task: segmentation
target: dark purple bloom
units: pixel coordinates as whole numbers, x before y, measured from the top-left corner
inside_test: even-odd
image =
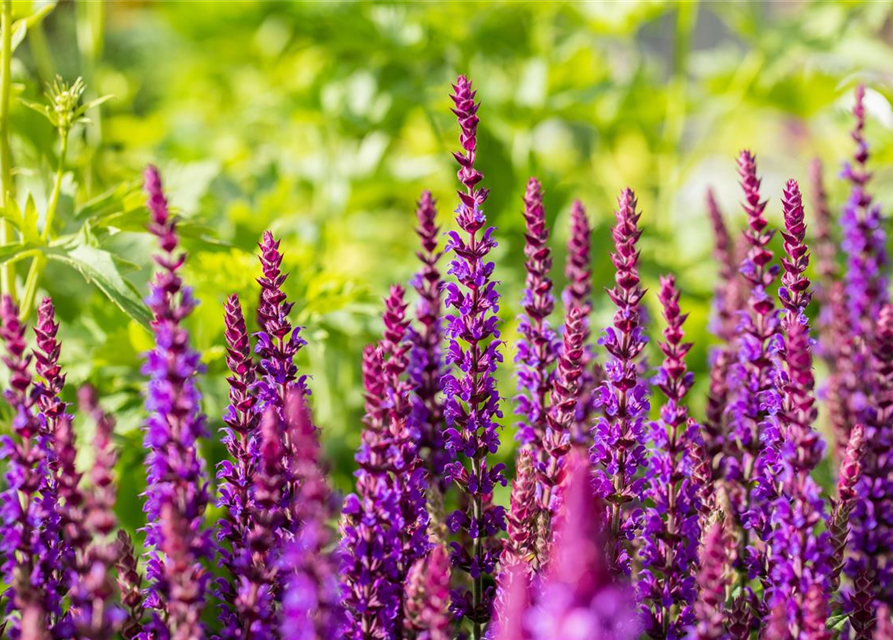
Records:
[[[142,576],[139,571],[137,557],[131,539],[125,531],[119,529],[117,535],[117,559],[115,564],[117,571],[117,582],[121,603],[126,610],[126,618],[123,622],[121,629],[121,634],[124,640],[135,640],[142,631],[142,622],[144,611],[144,604],[142,590]]]
[[[516,357],[519,394],[515,398],[517,404],[516,413],[522,418],[518,425],[518,438],[522,443],[531,447],[540,464],[545,464],[547,457],[543,447],[543,439],[546,431],[549,394],[552,384],[552,367],[557,355],[557,338],[548,321],[555,304],[550,276],[552,261],[548,240],[542,189],[538,179],[529,178],[524,199],[526,275],[526,284],[521,305],[524,311],[519,320],[520,338]]]
[[[406,584],[405,627],[416,640],[449,640],[453,637],[450,631],[452,620],[448,610],[450,602],[450,569],[448,552],[443,546],[434,545],[426,557],[418,559],[409,570]]]
[[[334,536],[328,524],[335,509],[333,498],[323,473],[318,430],[314,424],[305,398],[295,389],[290,389],[285,398],[285,419],[289,450],[289,474],[296,488],[289,507],[291,519],[299,525],[292,541],[287,543],[279,560],[279,573],[282,586],[282,596],[279,620],[279,636],[281,640],[329,640],[343,636],[343,607],[337,571],[339,561],[338,552],[332,550]]]
[[[737,389],[729,408],[735,443],[731,456],[726,461],[726,475],[736,480],[729,489],[736,516],[745,529],[744,547],[749,547],[751,570],[760,573],[765,565],[761,558],[766,548],[758,543],[769,537],[768,517],[764,505],[774,497],[771,479],[767,471],[774,462],[774,448],[763,445],[777,442],[780,438],[777,422],[773,422],[770,410],[781,405],[775,383],[777,367],[772,351],[778,335],[779,321],[773,298],[768,291],[779,272],[779,265],[771,265],[774,256],[768,246],[774,234],[768,227],[764,212],[766,204],[760,197],[760,180],[757,176],[756,158],[746,149],[738,157],[738,169],[745,198],[743,207],[748,218],[748,226],[743,235],[749,247],[739,270],[749,289],[747,311],[741,315],[738,331],[738,361],[729,373]]]
[[[875,332],[875,342],[870,354],[872,398],[865,414],[865,450],[862,459],[862,474],[856,489],[857,499],[849,520],[851,531],[849,546],[852,553],[846,569],[848,576],[854,577],[863,572],[877,590],[876,596],[880,602],[890,604],[893,599],[893,457],[889,454],[893,446],[893,327],[893,306],[886,305],[881,311]]]
[[[114,603],[115,590],[114,569],[119,556],[119,544],[112,536],[117,526],[117,519],[114,513],[116,490],[114,482],[114,469],[117,459],[112,440],[115,423],[113,418],[99,407],[95,390],[87,385],[78,390],[80,409],[95,421],[95,436],[93,441],[95,457],[90,473],[92,487],[85,500],[83,528],[90,538],[90,544],[79,561],[81,572],[70,596],[74,615],[73,622],[79,639],[104,640],[115,635],[127,618],[127,614]]]
[[[252,360],[250,342],[240,302],[236,295],[231,295],[225,303],[225,335],[227,346],[226,364],[231,374],[227,377],[230,403],[224,415],[223,442],[230,456],[218,465],[219,497],[218,506],[225,509],[225,517],[218,522],[217,540],[229,544],[219,548],[223,564],[228,570],[233,580],[218,580],[219,597],[222,603],[223,638],[239,637],[243,630],[252,626],[244,615],[253,615],[250,604],[239,598],[237,592],[240,584],[255,585],[251,544],[251,491],[259,456],[260,440],[258,436],[259,413],[255,410],[257,402],[253,388],[256,381],[256,370]],[[266,564],[267,558],[261,558],[261,563]]]
[[[689,418],[685,398],[694,381],[694,375],[687,370],[685,359],[692,345],[684,341],[684,325],[687,315],[680,312],[678,292],[673,275],[661,278],[659,296],[667,326],[660,346],[665,359],[653,383],[668,398],[661,410],[661,420],[652,424],[654,449],[649,460],[647,495],[655,505],[645,510],[641,553],[643,569],[640,575],[639,591],[646,631],[654,638],[678,639],[684,636],[684,630],[693,622],[692,607],[696,594],[695,575],[698,563],[697,550],[700,537],[698,504],[699,488],[691,481],[693,462],[689,453],[698,436],[698,426]]]
[[[572,439],[575,444],[585,448],[591,447],[591,417],[594,411],[594,394],[599,382],[601,371],[596,362],[589,343],[590,332],[589,319],[592,309],[591,227],[585,210],[580,200],[574,200],[571,212],[571,229],[567,247],[567,260],[565,270],[567,285],[562,294],[562,298],[566,308],[576,307],[580,310],[585,348],[583,354],[583,374],[580,382],[581,394],[577,406],[574,426],[572,430]]]
[[[562,503],[552,558],[547,572],[535,593],[533,605],[522,619],[532,640],[586,640],[595,639],[632,640],[639,637],[642,629],[636,614],[634,593],[630,585],[614,581],[604,549],[605,508],[593,492],[585,458],[574,456],[569,462],[569,477],[561,498]]]
[[[630,574],[629,542],[633,536],[635,525],[629,506],[642,499],[643,480],[638,473],[646,461],[645,440],[645,422],[649,408],[648,389],[639,372],[639,357],[647,341],[640,319],[640,303],[645,293],[641,286],[637,266],[639,255],[636,246],[641,233],[637,225],[641,214],[636,211],[637,202],[633,190],[625,189],[618,200],[615,226],[612,231],[615,247],[611,257],[615,268],[615,286],[607,291],[616,308],[612,325],[606,329],[600,341],[611,357],[605,366],[607,377],[598,390],[598,403],[604,414],[598,417],[593,428],[592,462],[595,466],[596,493],[608,503],[608,520],[611,532],[609,560],[612,571]]]
[[[11,605],[4,624],[12,638],[25,631],[25,622],[39,620],[46,629],[51,622],[50,616],[58,615],[61,607],[59,594],[52,590],[54,573],[60,569],[58,557],[44,537],[43,526],[57,518],[53,510],[48,510],[46,497],[52,499],[51,507],[55,507],[55,495],[48,481],[50,474],[48,466],[51,451],[47,447],[51,444],[41,433],[41,422],[35,412],[35,397],[30,369],[32,355],[26,353],[25,326],[18,318],[18,309],[8,294],[0,298],[0,336],[5,344],[7,354],[2,358],[10,374],[9,387],[3,394],[13,411],[12,435],[3,436],[0,442],[0,457],[6,461],[5,477],[6,487],[0,498],[0,520],[3,524],[0,539],[0,556],[3,560],[3,582],[11,587],[6,593]],[[13,609],[22,613],[22,619],[10,615]]]
[[[828,525],[828,529],[831,543],[829,580],[832,590],[836,590],[839,586],[840,575],[843,569],[850,529],[849,518],[857,499],[856,487],[862,474],[862,459],[865,449],[863,424],[856,424],[850,432],[850,440],[840,467],[837,486],[837,500],[833,503]]]
[[[725,638],[726,621],[725,604],[727,589],[730,585],[730,574],[732,570],[730,553],[734,553],[734,542],[729,534],[727,522],[724,518],[716,518],[704,529],[700,561],[700,567],[697,579],[699,589],[697,598],[693,605],[694,623],[688,633],[689,640],[720,640]]]
[[[443,331],[442,308],[442,280],[437,264],[442,254],[438,249],[438,238],[441,229],[436,223],[435,201],[429,191],[424,191],[417,207],[418,224],[416,231],[422,248],[416,255],[422,264],[421,270],[413,277],[412,284],[419,296],[416,308],[417,329],[409,329],[413,347],[411,352],[409,374],[412,385],[413,420],[419,430],[419,446],[432,480],[437,479],[440,484],[444,465],[449,461],[449,455],[444,448],[443,433],[443,407],[440,392],[440,380],[443,374],[442,335]]]
[[[487,455],[496,453],[499,443],[497,419],[502,417],[494,373],[501,362],[496,282],[492,278],[494,266],[486,257],[496,245],[493,227],[487,227],[482,207],[489,191],[477,187],[483,176],[475,169],[478,104],[470,81],[461,75],[454,86],[452,98],[461,129],[460,141],[463,151],[453,154],[460,167],[458,176],[465,189],[459,192],[460,203],[455,216],[463,235],[455,231],[450,232],[447,248],[454,255],[448,272],[457,280],[446,285],[445,305],[456,312],[447,317],[447,364],[454,366],[456,373],[449,373],[441,379],[445,394],[446,445],[455,460],[447,465],[446,474],[465,496],[464,507],[449,516],[448,524],[455,533],[461,530],[467,534],[471,548],[453,543],[452,565],[471,575],[471,592],[455,594],[454,605],[457,612],[472,621],[474,640],[480,639],[483,626],[491,616],[492,592],[484,589],[484,577],[494,573],[498,552],[494,536],[505,528],[503,508],[489,504],[489,496],[497,483],[504,484],[503,465],[488,466]]]
[[[584,373],[585,332],[585,324],[580,307],[572,306],[567,310],[563,332],[562,348],[556,369],[552,377],[552,387],[550,393],[550,404],[547,415],[547,427],[543,436],[542,445],[546,460],[539,465],[542,501],[545,508],[554,514],[558,508],[553,499],[555,487],[563,482],[566,474],[564,459],[571,447],[572,439],[572,432],[577,415],[577,410],[582,391],[582,381]]]
[[[255,351],[259,358],[258,368],[264,382],[257,387],[262,409],[268,402],[282,408],[287,389],[294,387],[305,397],[310,393],[306,385],[306,376],[299,376],[294,360],[298,352],[307,342],[301,337],[302,327],[293,327],[288,317],[294,303],[289,302],[282,288],[288,274],[281,271],[282,254],[279,250],[280,242],[275,239],[270,231],[265,231],[262,240],[258,245],[260,250],[259,259],[261,263],[263,276],[257,280],[261,287],[260,300],[257,313],[261,331],[255,334],[256,342]]]
[[[145,185],[151,217],[149,229],[158,238],[162,253],[155,258],[159,268],[152,282],[147,303],[153,313],[154,349],[148,353],[143,371],[149,378],[145,407],[149,415],[145,429],[147,476],[144,510],[146,515],[147,576],[150,582],[146,603],[155,612],[147,632],[152,637],[186,640],[203,635],[199,625],[209,575],[200,562],[212,556],[213,546],[209,531],[202,526],[209,499],[206,469],[198,448],[199,440],[207,435],[196,378],[201,369],[199,354],[189,346],[189,336],[182,324],[196,305],[190,289],[184,285],[179,272],[187,256],[178,250],[175,217],[170,214],[157,169],[150,167],[145,172]]]

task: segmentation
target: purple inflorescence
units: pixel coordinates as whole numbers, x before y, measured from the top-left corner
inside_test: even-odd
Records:
[[[685,359],[692,345],[685,342],[683,325],[687,317],[679,308],[679,294],[672,275],[661,278],[659,296],[667,326],[660,346],[665,358],[653,383],[668,399],[661,408],[661,420],[652,427],[654,447],[649,462],[647,494],[655,506],[645,510],[643,521],[643,542],[641,552],[643,570],[640,575],[639,589],[646,631],[654,638],[676,639],[683,637],[686,629],[692,622],[692,605],[697,593],[695,574],[698,562],[697,551],[700,537],[698,504],[700,487],[693,481],[691,451],[698,437],[698,426],[689,418],[685,398],[694,381],[694,375],[687,370]]]
[[[453,533],[466,533],[471,545],[453,543],[452,564],[471,577],[472,590],[453,594],[456,613],[468,618],[473,623],[475,640],[481,636],[482,626],[491,618],[492,590],[485,590],[484,577],[493,574],[499,553],[494,536],[505,528],[504,508],[489,504],[489,497],[496,485],[506,483],[502,464],[489,466],[487,456],[497,452],[499,444],[497,419],[502,417],[494,372],[501,361],[498,310],[498,293],[492,275],[494,266],[486,257],[496,245],[492,227],[487,227],[482,207],[489,191],[477,187],[483,176],[475,168],[478,116],[474,89],[465,76],[459,76],[452,97],[461,129],[460,142],[463,150],[453,154],[460,166],[458,178],[466,190],[457,192],[461,201],[455,216],[462,233],[451,231],[446,249],[454,254],[448,271],[456,280],[446,285],[445,306],[455,311],[447,317],[446,337],[448,342],[446,362],[455,368],[441,379],[445,395],[446,446],[455,459],[446,466],[445,474],[465,496],[464,506],[449,516],[448,524]]]
[[[597,494],[608,502],[608,521],[611,528],[609,561],[613,572],[630,574],[629,542],[634,534],[635,522],[628,506],[641,500],[644,481],[638,473],[645,463],[645,422],[649,408],[648,388],[639,371],[639,357],[647,341],[640,318],[640,303],[645,292],[641,287],[637,264],[639,255],[636,245],[641,234],[637,225],[641,214],[636,211],[637,202],[633,191],[625,188],[619,199],[615,226],[612,231],[615,247],[612,259],[615,269],[615,286],[607,292],[617,309],[611,325],[599,341],[611,357],[604,367],[608,378],[599,388],[597,404],[603,408],[604,415],[598,417],[593,428],[593,445],[590,458],[595,467],[595,483]]]
[[[405,629],[417,640],[450,640],[451,634],[452,617],[449,613],[450,595],[449,591],[450,575],[449,554],[443,546],[437,545],[431,549],[426,557],[418,559],[411,567],[407,576],[405,591],[406,608]]]
[[[206,470],[198,448],[200,439],[207,436],[196,378],[201,369],[199,354],[189,346],[189,335],[182,323],[196,305],[190,289],[184,285],[179,272],[187,256],[178,250],[176,219],[169,211],[157,170],[151,166],[145,172],[145,187],[151,216],[149,230],[158,238],[162,253],[155,258],[159,268],[152,282],[147,303],[153,314],[154,349],[148,353],[143,371],[149,378],[145,407],[149,415],[145,430],[147,477],[144,510],[147,515],[146,536],[147,557],[146,570],[150,583],[146,597],[146,605],[154,611],[146,631],[147,637],[183,640],[202,637],[200,622],[209,575],[200,562],[212,556],[213,546],[209,531],[203,527],[204,515],[209,500]]]

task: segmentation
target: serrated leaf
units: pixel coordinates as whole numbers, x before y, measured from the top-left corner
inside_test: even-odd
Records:
[[[66,252],[57,250],[47,252],[47,258],[72,266],[84,277],[87,282],[95,284],[110,300],[130,317],[146,328],[150,328],[151,314],[136,288],[122,276],[113,255],[107,251],[90,246],[81,244]]]

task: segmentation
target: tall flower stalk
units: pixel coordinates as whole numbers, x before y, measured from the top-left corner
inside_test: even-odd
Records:
[[[558,346],[555,333],[549,325],[548,319],[554,309],[555,303],[550,273],[552,265],[541,185],[536,178],[529,178],[524,199],[526,275],[526,285],[521,306],[524,311],[519,320],[519,332],[521,336],[516,357],[519,394],[516,398],[517,405],[516,412],[521,418],[518,427],[518,438],[524,444],[532,448],[540,465],[545,465],[547,457],[543,444],[546,430],[550,391],[553,377],[552,367],[557,356]]]
[[[440,480],[444,465],[448,462],[449,456],[444,447],[443,432],[443,407],[440,395],[440,379],[443,373],[442,336],[443,332],[442,309],[442,280],[437,265],[442,255],[438,248],[438,237],[441,229],[436,223],[436,204],[430,191],[424,191],[418,204],[416,232],[420,240],[421,250],[416,254],[422,266],[411,282],[419,297],[416,309],[417,327],[411,330],[412,349],[410,357],[409,377],[412,384],[413,420],[418,427],[420,438],[419,445],[432,479]]]
[[[693,465],[689,454],[698,436],[696,423],[689,418],[685,398],[695,380],[693,374],[687,370],[685,359],[692,345],[684,341],[684,325],[687,315],[681,313],[678,292],[673,275],[661,278],[659,297],[667,325],[663,333],[664,341],[659,345],[665,357],[654,383],[668,399],[661,408],[661,420],[653,424],[654,449],[649,461],[647,494],[655,505],[646,510],[644,518],[642,557],[643,570],[639,587],[647,633],[654,638],[681,638],[693,619],[692,605],[697,595],[695,576],[698,563],[698,542],[700,538],[698,505],[699,487],[692,482],[690,471]]]
[[[453,87],[454,112],[459,120],[461,152],[453,153],[459,165],[458,178],[465,189],[458,192],[460,203],[455,216],[461,232],[450,231],[447,250],[454,253],[449,272],[456,280],[446,285],[445,306],[456,311],[447,317],[447,362],[459,371],[446,374],[442,380],[445,396],[446,446],[455,459],[446,467],[446,475],[465,496],[464,506],[449,516],[449,525],[454,534],[463,531],[471,541],[470,548],[454,542],[452,554],[453,566],[470,575],[472,589],[454,595],[454,607],[457,614],[471,620],[473,639],[478,640],[491,614],[492,590],[485,590],[485,577],[493,575],[498,557],[495,535],[505,529],[504,508],[489,504],[489,497],[496,484],[506,484],[501,464],[490,467],[487,454],[496,454],[499,444],[497,419],[502,417],[494,374],[501,361],[496,282],[492,280],[493,263],[487,261],[487,255],[496,245],[492,227],[486,227],[486,218],[482,209],[489,191],[477,187],[484,176],[475,168],[479,105],[470,81],[461,75]]]
[[[571,229],[567,247],[567,260],[565,270],[567,284],[561,296],[566,309],[575,308],[579,309],[581,318],[584,349],[582,356],[583,374],[580,381],[581,391],[575,414],[575,421],[572,431],[572,441],[581,446],[591,446],[591,419],[594,409],[594,395],[597,384],[596,368],[598,367],[589,344],[590,331],[589,320],[592,310],[591,226],[585,209],[579,200],[574,200],[571,212]]]
[[[200,562],[211,557],[213,549],[210,533],[203,525],[204,515],[209,500],[206,470],[198,449],[200,439],[206,436],[205,419],[200,410],[200,394],[195,380],[201,368],[198,354],[189,345],[189,335],[182,324],[196,305],[190,289],[183,284],[180,272],[187,256],[178,249],[175,217],[170,213],[157,169],[149,167],[144,176],[150,216],[149,230],[157,237],[162,252],[155,258],[159,268],[152,282],[147,303],[153,314],[152,326],[155,337],[155,348],[148,354],[143,370],[149,378],[145,408],[149,415],[145,430],[148,487],[145,494],[147,565],[147,576],[150,582],[146,603],[154,612],[148,628],[149,637],[188,640],[203,637],[200,620],[209,575]]]
[[[611,257],[615,268],[615,286],[607,291],[616,309],[612,323],[599,341],[611,356],[605,367],[607,379],[598,390],[598,405],[604,407],[604,415],[598,417],[593,428],[593,445],[590,458],[595,467],[595,483],[597,494],[607,501],[610,532],[608,559],[613,572],[630,574],[630,542],[634,534],[635,522],[630,508],[642,499],[643,480],[639,473],[645,462],[645,422],[649,408],[648,389],[639,372],[640,355],[647,341],[640,319],[640,303],[645,293],[640,284],[637,243],[641,234],[637,224],[641,214],[636,211],[637,202],[633,190],[625,189],[620,195],[616,212],[616,224],[612,231],[615,247]]]
[[[749,288],[747,311],[742,317],[739,333],[738,362],[731,375],[738,389],[729,410],[734,426],[735,449],[733,458],[727,460],[727,478],[732,482],[731,497],[739,523],[744,526],[743,547],[750,547],[748,560],[752,571],[765,575],[765,548],[760,543],[768,538],[768,518],[762,506],[774,497],[771,491],[762,494],[754,488],[765,466],[759,459],[763,449],[760,434],[771,428],[768,406],[779,404],[774,381],[776,368],[772,349],[779,327],[778,313],[769,290],[779,271],[778,265],[771,265],[774,256],[768,245],[774,234],[769,228],[764,213],[766,202],[761,199],[755,156],[745,149],[739,156],[738,169],[745,198],[744,208],[749,225],[743,234],[749,247],[741,265],[741,273]],[[769,490],[769,482],[761,486]]]

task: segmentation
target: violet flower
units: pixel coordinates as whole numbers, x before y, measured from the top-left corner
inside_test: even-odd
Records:
[[[121,603],[126,610],[127,618],[122,622],[121,633],[124,640],[135,640],[142,632],[142,623],[144,612],[144,604],[142,592],[142,576],[139,571],[138,563],[132,542],[128,534],[119,528],[117,535],[117,558],[115,564],[117,572],[117,582]]]
[[[516,413],[521,417],[517,434],[519,441],[532,448],[539,464],[546,464],[547,456],[543,448],[543,440],[547,426],[547,415],[550,390],[552,386],[552,366],[557,356],[557,338],[548,321],[555,304],[550,276],[552,260],[549,248],[542,189],[537,178],[529,178],[524,199],[526,275],[526,284],[521,305],[524,311],[519,320],[519,335],[518,350],[515,360],[517,364],[518,389]]]
[[[93,442],[95,457],[90,473],[92,488],[87,495],[84,516],[84,529],[90,537],[91,543],[80,563],[83,569],[70,597],[74,614],[74,624],[79,639],[104,640],[115,635],[127,618],[127,614],[113,602],[116,592],[114,576],[114,568],[119,556],[118,542],[111,537],[118,525],[114,510],[116,499],[116,488],[114,482],[114,469],[117,459],[112,440],[115,423],[113,418],[99,407],[95,389],[89,386],[80,387],[78,395],[81,412],[92,417],[95,422],[95,436]]]
[[[145,172],[145,186],[151,218],[149,230],[158,238],[162,253],[155,258],[159,268],[152,282],[147,304],[153,313],[152,327],[155,337],[155,347],[147,356],[143,371],[149,378],[145,408],[149,415],[145,430],[147,477],[144,510],[147,515],[146,536],[148,589],[146,603],[154,612],[147,632],[156,636],[185,639],[201,633],[198,622],[203,609],[208,576],[200,561],[212,557],[213,547],[209,531],[203,527],[204,514],[209,500],[206,470],[198,448],[200,438],[207,436],[196,378],[201,369],[199,354],[190,348],[188,331],[181,325],[196,305],[190,289],[184,285],[179,272],[187,256],[179,251],[175,217],[170,214],[157,169],[150,166]]]
[[[730,586],[731,560],[730,553],[734,553],[734,544],[728,531],[725,517],[714,518],[704,531],[700,560],[700,568],[697,576],[698,594],[692,608],[694,620],[687,636],[690,640],[720,640],[726,638],[726,614],[725,610],[726,592]]]
[[[413,345],[410,357],[409,375],[412,385],[413,420],[419,430],[419,446],[432,479],[440,481],[444,466],[449,460],[449,456],[444,447],[443,434],[443,407],[440,395],[440,380],[443,374],[442,335],[443,331],[442,314],[442,279],[437,264],[443,254],[438,250],[438,238],[441,229],[436,223],[436,204],[430,192],[424,191],[417,207],[418,224],[416,231],[422,248],[416,255],[423,266],[411,282],[419,297],[416,309],[417,329],[411,329],[410,335]]]
[[[875,322],[882,307],[889,299],[886,271],[890,264],[890,258],[886,248],[886,234],[884,230],[884,220],[880,208],[868,190],[868,184],[872,175],[866,166],[870,155],[864,132],[865,125],[864,86],[860,85],[856,88],[853,114],[856,121],[851,137],[857,145],[852,164],[845,163],[841,174],[851,185],[850,196],[844,208],[840,221],[843,232],[843,240],[841,246],[847,257],[847,267],[844,278],[847,288],[848,305],[852,329],[855,335],[870,336]]]
[[[766,438],[776,450],[776,459],[760,482],[771,483],[778,492],[771,513],[771,536],[768,555],[769,581],[766,598],[770,607],[780,607],[784,612],[787,626],[796,637],[811,637],[808,598],[823,597],[824,603],[811,603],[812,608],[828,608],[828,583],[831,559],[827,551],[830,540],[827,531],[818,532],[819,527],[824,528],[826,517],[821,491],[810,475],[823,456],[824,447],[819,435],[812,427],[817,415],[808,320],[805,311],[811,297],[810,282],[804,275],[810,260],[805,240],[804,214],[801,195],[796,181],[790,179],[785,187],[783,201],[785,225],[782,285],[779,290],[779,298],[784,308],[779,354],[784,363],[777,382],[782,404],[773,421],[773,429],[781,431]]]
[[[641,555],[643,568],[638,586],[646,632],[653,638],[677,639],[684,636],[684,630],[693,622],[692,607],[697,591],[694,575],[698,564],[698,542],[700,538],[698,504],[698,487],[689,480],[692,463],[689,451],[698,437],[698,426],[689,418],[685,398],[694,383],[694,375],[687,370],[685,359],[692,345],[684,341],[684,323],[688,314],[682,314],[679,305],[679,295],[673,275],[661,278],[659,297],[667,325],[663,332],[664,340],[660,345],[665,360],[653,382],[668,399],[661,408],[661,420],[652,424],[654,446],[649,461],[647,495],[655,505],[644,512]]]
[[[261,263],[263,276],[257,280],[261,287],[261,295],[257,313],[261,331],[255,334],[256,341],[255,352],[259,357],[259,372],[262,376],[263,384],[258,385],[259,407],[263,408],[269,402],[281,408],[288,388],[294,387],[304,396],[309,396],[310,392],[306,385],[306,376],[299,375],[294,361],[298,351],[307,343],[301,336],[302,327],[293,327],[288,317],[294,303],[288,302],[282,287],[289,274],[281,272],[282,255],[279,249],[280,242],[275,239],[270,231],[265,231],[262,240],[258,245],[260,250],[259,259]]]
[[[569,640],[632,640],[639,637],[641,627],[636,614],[632,586],[612,580],[610,564],[604,553],[605,510],[600,500],[594,495],[585,458],[575,455],[569,462],[569,479],[563,493],[555,546],[549,568],[529,610],[523,620],[532,640],[551,640],[558,638]]]
[[[577,410],[582,391],[581,381],[584,375],[585,325],[581,309],[574,306],[568,309],[565,320],[561,352],[556,369],[552,377],[552,386],[550,394],[550,405],[547,416],[547,427],[542,441],[543,453],[547,456],[545,461],[539,465],[539,476],[542,487],[541,503],[552,515],[558,510],[553,498],[554,489],[563,482],[566,472],[564,459],[571,447],[572,432],[577,415]]]
[[[10,587],[6,594],[10,602],[4,625],[12,638],[18,634],[24,621],[10,614],[17,609],[25,619],[41,620],[44,629],[50,624],[50,616],[58,614],[60,605],[58,593],[46,590],[52,574],[61,567],[51,549],[42,539],[42,527],[56,515],[46,510],[42,492],[48,488],[48,441],[40,441],[41,425],[35,411],[30,368],[32,355],[26,354],[25,325],[18,318],[18,309],[10,297],[4,294],[0,300],[0,336],[5,344],[7,354],[2,359],[10,374],[9,388],[4,391],[4,397],[13,410],[12,435],[4,435],[0,441],[0,457],[6,461],[5,475],[6,487],[0,497],[0,514],[3,525],[0,534],[0,556],[3,562],[3,582]],[[50,575],[41,568],[51,558]]]
[[[779,272],[779,266],[771,264],[774,256],[768,245],[774,234],[768,227],[764,212],[766,204],[760,197],[760,180],[757,176],[756,158],[746,149],[739,156],[738,169],[745,197],[744,208],[749,220],[744,236],[749,246],[740,271],[749,288],[747,312],[742,314],[739,331],[738,361],[730,373],[738,390],[729,408],[735,443],[732,456],[726,458],[727,477],[731,482],[730,495],[737,519],[744,527],[743,547],[749,550],[750,572],[762,573],[764,548],[757,545],[769,537],[768,516],[763,505],[774,498],[770,481],[756,485],[774,460],[761,456],[764,450],[761,434],[773,431],[768,408],[780,404],[775,386],[776,368],[772,352],[773,342],[778,334],[778,313],[768,290]]]
[[[865,430],[865,450],[862,459],[862,475],[857,484],[855,506],[850,516],[850,559],[845,570],[852,578],[864,572],[877,590],[876,596],[879,602],[893,604],[893,458],[889,455],[893,442],[893,366],[893,306],[887,304],[881,311],[875,332],[875,341],[870,356],[872,397],[866,413]]]
[[[408,572],[406,586],[406,610],[405,627],[416,640],[451,640],[450,628],[452,623],[448,610],[450,602],[449,592],[450,576],[449,556],[446,549],[439,545],[434,545],[426,557],[416,560]]]
[[[576,445],[587,448],[591,445],[591,420],[595,407],[595,390],[600,382],[601,370],[596,362],[589,341],[590,334],[589,317],[592,311],[591,227],[585,210],[580,200],[574,200],[571,212],[571,229],[567,247],[567,260],[565,270],[567,285],[561,295],[566,309],[573,307],[580,309],[584,349],[582,357],[583,373],[580,382],[581,389],[572,432],[572,440]]]
[[[292,520],[300,524],[292,541],[286,545],[280,559],[279,573],[282,586],[279,634],[280,640],[328,640],[342,636],[344,619],[337,569],[340,560],[337,550],[333,550],[333,533],[328,525],[335,510],[333,498],[323,472],[318,430],[314,425],[308,404],[298,390],[292,389],[287,392],[285,400],[285,420],[289,446],[289,471],[297,489],[289,506]]]
[[[739,312],[745,307],[741,280],[738,270],[738,260],[722,213],[715,199],[712,189],[708,189],[706,196],[707,208],[715,236],[714,257],[719,264],[719,279],[714,289],[712,331],[722,342],[710,352],[710,375],[706,406],[706,419],[703,429],[705,452],[718,472],[722,462],[722,453],[730,446],[726,413],[730,394],[728,381],[729,371],[736,357],[735,347]]]
[[[453,542],[452,565],[469,574],[472,590],[454,594],[454,611],[472,622],[474,640],[480,639],[483,627],[490,618],[492,591],[484,587],[485,577],[494,573],[498,550],[494,537],[505,528],[503,508],[488,503],[495,484],[506,484],[502,464],[488,466],[487,454],[496,454],[499,444],[497,419],[502,418],[494,373],[501,362],[496,282],[491,279],[494,266],[486,257],[496,245],[492,227],[487,227],[482,206],[489,192],[477,187],[483,176],[475,169],[478,109],[471,83],[465,76],[460,76],[453,88],[454,111],[461,127],[460,141],[463,151],[453,154],[460,166],[458,176],[465,189],[459,192],[460,204],[457,210],[457,222],[464,236],[455,231],[450,232],[447,247],[454,255],[449,272],[457,281],[446,284],[445,305],[457,312],[447,317],[447,365],[455,364],[460,373],[448,373],[441,379],[445,394],[446,446],[454,458],[444,472],[465,496],[463,507],[448,516],[448,525],[455,534],[462,530],[471,542],[471,549]]]
[[[641,233],[637,226],[641,214],[636,211],[637,202],[633,190],[625,189],[618,200],[615,226],[612,231],[615,247],[611,257],[616,270],[614,287],[607,292],[617,309],[611,325],[599,341],[611,357],[605,366],[607,377],[598,390],[597,406],[604,407],[604,415],[598,417],[593,428],[594,445],[591,450],[591,460],[595,468],[596,493],[609,504],[610,545],[609,560],[611,571],[630,574],[629,542],[636,526],[628,505],[641,501],[644,481],[638,473],[646,462],[645,439],[645,421],[649,410],[648,389],[639,372],[639,357],[647,341],[640,319],[640,303],[645,292],[641,287],[637,264],[639,256],[636,246]]]
[[[250,342],[239,299],[232,294],[225,303],[225,335],[227,346],[226,362],[230,372],[227,378],[230,402],[224,415],[223,442],[230,457],[219,463],[217,473],[220,489],[218,507],[225,509],[225,517],[218,521],[217,538],[219,542],[228,543],[228,547],[221,545],[219,551],[223,563],[235,583],[242,582],[245,586],[254,584],[249,575],[252,570],[252,552],[250,540],[251,518],[251,489],[258,461],[259,449],[258,426],[260,415],[255,409],[257,402],[253,387],[256,381],[256,370],[252,360]],[[250,624],[237,609],[250,614],[250,608],[237,595],[237,584],[222,578],[218,583],[223,629],[221,638],[238,637]]]

